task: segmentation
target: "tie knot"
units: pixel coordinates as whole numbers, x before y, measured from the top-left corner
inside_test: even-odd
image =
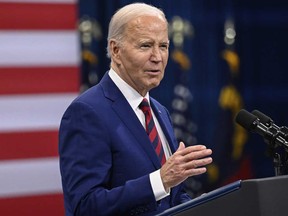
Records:
[[[145,115],[147,115],[151,116],[151,113],[150,106],[147,99],[145,97],[139,105],[139,107]]]
[[[149,110],[150,108],[150,106],[147,99],[145,97],[139,105],[139,107],[143,112]]]

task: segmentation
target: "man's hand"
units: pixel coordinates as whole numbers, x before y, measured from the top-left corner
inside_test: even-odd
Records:
[[[181,183],[189,177],[192,176],[202,174],[206,172],[206,168],[202,166],[210,164],[213,158],[209,157],[212,153],[212,149],[207,149],[205,145],[200,145],[190,146],[185,148],[184,142],[180,142],[177,150],[165,163],[160,170],[160,173],[165,190],[167,191],[171,188]]]

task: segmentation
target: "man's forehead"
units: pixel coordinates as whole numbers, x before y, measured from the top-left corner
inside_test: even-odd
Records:
[[[129,21],[127,25],[129,29],[136,30],[148,30],[153,28],[156,26],[162,29],[167,29],[168,31],[168,25],[165,19],[162,18],[164,17],[158,16],[150,16],[146,15],[144,16],[140,16],[133,19]]]

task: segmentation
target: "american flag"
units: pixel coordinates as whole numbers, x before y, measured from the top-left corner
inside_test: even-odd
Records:
[[[0,209],[1,215],[36,215],[47,216],[64,215],[63,197],[58,162],[58,130],[61,117],[68,104],[77,96],[79,89],[79,66],[80,62],[79,41],[77,30],[77,0],[0,0]]]

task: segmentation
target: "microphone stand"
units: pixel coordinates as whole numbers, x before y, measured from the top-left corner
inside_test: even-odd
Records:
[[[281,161],[281,157],[279,153],[275,153],[274,155],[273,162],[274,166],[275,176],[278,176],[283,175],[281,170],[282,170],[283,165]]]
[[[286,175],[288,174],[288,162],[287,157],[288,159],[288,154],[286,150],[284,148],[284,152],[276,152],[276,149],[274,145],[274,150],[273,148],[272,153],[270,150],[271,155],[270,153],[271,157],[273,154],[273,162],[275,174],[275,176],[279,176]],[[282,148],[281,150],[283,150]]]
[[[273,158],[273,162],[275,174],[276,176],[287,175],[288,173],[288,150],[287,133],[283,133],[285,132],[274,127],[268,127],[268,131],[271,133],[267,133],[264,137],[264,142],[268,144],[268,155]],[[281,140],[281,142],[277,142],[277,140]]]

